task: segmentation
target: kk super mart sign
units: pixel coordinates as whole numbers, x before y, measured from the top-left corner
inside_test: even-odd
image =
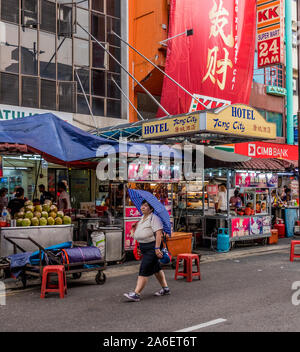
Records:
[[[258,67],[263,67],[276,64],[284,63],[284,0],[257,0],[257,40],[258,62]]]
[[[254,158],[265,158],[267,159],[272,158],[292,160],[298,160],[298,146],[282,144],[269,143],[263,142],[253,142],[249,143],[239,143],[234,145],[234,151],[235,153],[247,156]]]

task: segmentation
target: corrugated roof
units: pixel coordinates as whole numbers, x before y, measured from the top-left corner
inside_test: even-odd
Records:
[[[254,158],[248,161],[242,162],[226,162],[210,158],[205,156],[205,168],[225,168],[245,170],[254,170],[271,171],[275,171],[282,172],[288,170],[294,170],[295,166],[292,161],[287,160],[273,159],[262,159]]]

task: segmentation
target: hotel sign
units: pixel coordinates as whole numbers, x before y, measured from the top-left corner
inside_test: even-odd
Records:
[[[190,134],[199,131],[199,127],[200,115],[199,113],[194,113],[192,114],[179,116],[169,119],[159,120],[152,122],[144,123],[142,129],[142,134],[143,138],[151,138],[158,137],[175,135]]]
[[[213,113],[206,113],[206,129],[211,132],[218,132],[224,134],[242,135],[246,137],[256,137],[270,139],[276,139],[276,124],[267,122],[262,115],[261,115],[254,109],[248,106],[241,104],[236,104],[225,108],[217,114]]]
[[[156,119],[149,122],[144,122],[142,126],[142,136],[144,139],[159,138],[174,136],[190,135],[197,133],[212,133],[229,134],[241,137],[241,136],[268,139],[276,139],[276,123],[267,122],[261,114],[251,107],[241,104],[235,104],[210,112],[202,111],[174,117],[162,119]]]

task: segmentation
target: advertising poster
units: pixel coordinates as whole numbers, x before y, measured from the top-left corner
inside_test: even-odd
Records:
[[[270,234],[271,232],[271,217],[269,216],[265,216],[267,217],[263,217],[262,220],[263,229],[262,232],[264,234]]]
[[[263,228],[263,222],[262,218],[256,217],[254,217],[250,219],[250,235],[254,236],[258,236],[262,234]]]
[[[126,220],[125,223],[125,241],[124,245],[125,251],[128,250],[133,250],[134,246],[134,236],[133,238],[134,232],[132,228],[133,225],[138,222],[138,219],[135,220]]]
[[[231,232],[231,237],[237,237],[248,236],[250,232],[250,218],[233,218],[232,221],[231,225],[231,229],[232,233]]]

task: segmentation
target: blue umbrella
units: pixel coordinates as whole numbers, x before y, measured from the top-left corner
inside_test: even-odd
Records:
[[[138,190],[128,189],[128,193],[131,200],[142,215],[141,208],[141,207],[143,200],[145,200],[152,206],[154,210],[154,214],[156,214],[161,220],[163,224],[163,231],[168,234],[171,235],[171,226],[170,217],[168,212],[164,206],[164,205],[160,203],[158,199],[152,194],[149,192],[141,190]]]

